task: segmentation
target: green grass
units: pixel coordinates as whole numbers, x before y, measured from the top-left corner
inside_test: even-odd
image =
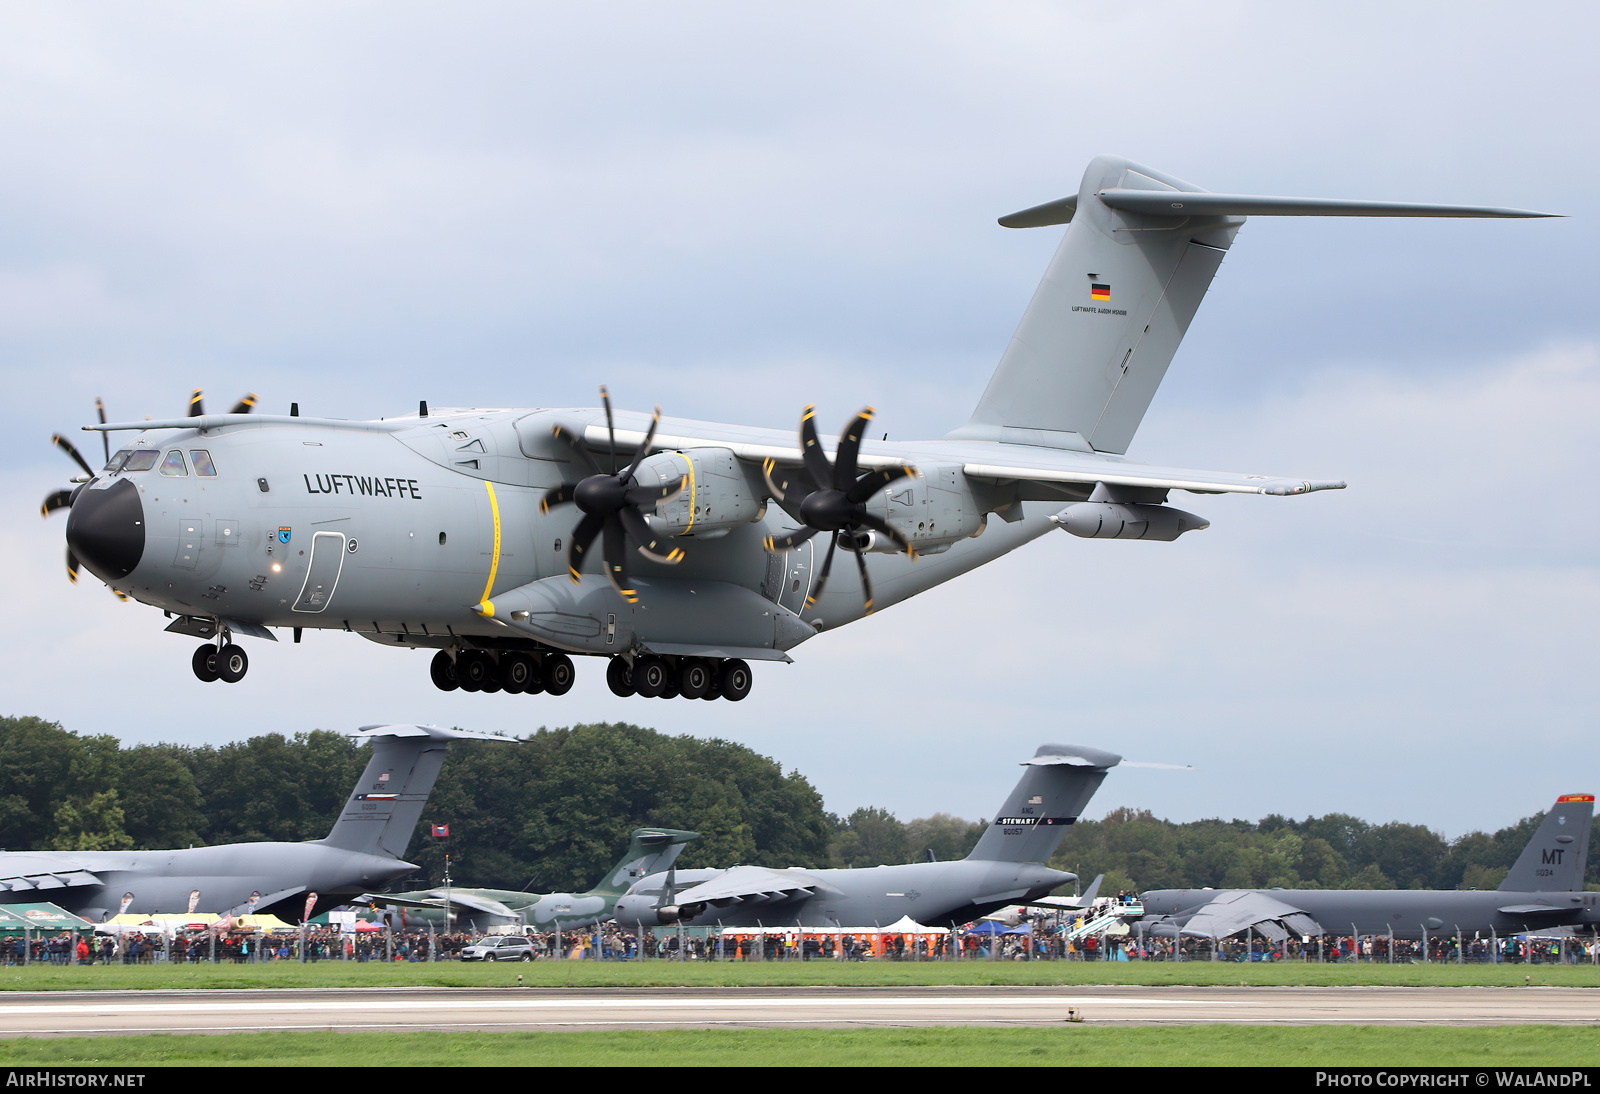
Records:
[[[1151,1066],[1520,1066],[1571,1067],[1600,1065],[1600,1041],[1589,1028],[1540,1026],[1456,1028],[1316,1027],[1149,1027],[1101,1030],[1088,1025],[1018,1029],[931,1028],[864,1030],[750,1030],[548,1033],[268,1033],[0,1039],[0,1066],[343,1066],[393,1069],[397,1067],[649,1065],[653,1067],[762,1066]]]
[[[1266,965],[1230,963],[930,962],[645,962],[609,963],[542,961],[504,964],[437,963],[275,962],[259,965],[48,966],[0,967],[0,990],[232,988],[457,987],[515,986],[520,975],[526,985],[547,987],[750,986],[836,985],[852,987],[930,985],[1123,985],[1434,986],[1438,987],[1539,985],[1600,988],[1600,968],[1590,965],[1323,965],[1292,962]]]

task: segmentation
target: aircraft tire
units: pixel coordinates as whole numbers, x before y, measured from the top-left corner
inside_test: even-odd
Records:
[[[661,697],[672,675],[670,668],[665,661],[658,657],[651,656],[636,661],[632,672],[632,683],[637,694],[646,698],[656,698]]]
[[[540,676],[540,668],[529,655],[519,652],[512,652],[501,655],[498,677],[506,692],[515,694],[525,692]]]
[[[192,659],[192,668],[195,675],[201,682],[215,682],[219,677],[217,658],[217,649],[214,645],[207,643],[200,646],[195,650]]]
[[[681,696],[690,699],[699,699],[705,697],[714,687],[716,676],[713,666],[708,662],[699,658],[688,658],[681,662],[677,676],[678,691]]]
[[[563,653],[546,654],[543,661],[542,672],[544,690],[549,694],[556,696],[562,695],[570,691],[575,681],[575,667],[571,659]]]
[[[632,671],[625,659],[619,656],[613,656],[608,665],[606,676],[608,686],[613,693],[620,697],[627,697],[635,694],[635,688],[632,681]]]
[[[492,676],[493,664],[481,651],[467,650],[458,655],[456,662],[456,678],[462,690],[472,692],[486,690],[484,685]]]
[[[249,659],[243,648],[230,642],[218,652],[216,661],[218,678],[228,684],[236,683],[243,679],[249,668]]]
[[[430,664],[430,675],[433,683],[440,691],[449,691],[456,690],[461,686],[456,678],[454,662],[448,650],[439,650]]]
[[[723,661],[718,672],[718,687],[723,697],[731,701],[740,701],[748,695],[754,682],[749,665],[743,659],[731,658]]]

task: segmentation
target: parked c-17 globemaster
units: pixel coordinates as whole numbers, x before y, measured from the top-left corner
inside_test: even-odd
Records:
[[[206,639],[191,660],[199,680],[237,682],[249,667],[239,636],[275,640],[271,628],[341,629],[396,648],[433,649],[432,680],[444,690],[564,693],[573,684],[573,654],[608,658],[607,681],[618,695],[741,700],[751,689],[750,660],[779,661],[820,630],[844,625],[991,561],[1057,527],[1083,538],[1170,541],[1209,522],[1168,504],[1170,492],[1293,495],[1344,487],[1344,482],[1150,466],[1124,456],[1215,273],[1247,216],[1541,217],[1518,209],[1216,194],[1155,169],[1107,155],[1091,162],[1076,194],[1002,218],[1005,227],[1069,226],[971,418],[938,440],[891,442],[869,438],[870,408],[852,419],[837,439],[819,436],[812,407],[803,412],[798,437],[774,430],[614,412],[603,388],[600,409],[454,409],[372,421],[253,414],[253,395],[225,414],[206,415],[197,391],[186,417],[91,425],[88,430],[135,433],[97,471],[60,435],[54,439],[84,470],[73,489],[51,493],[43,511],[67,508],[68,574],[87,569],[119,594],[176,615],[168,630]],[[839,549],[855,558],[840,576],[830,573]]]
[[[1145,892],[1142,899],[1144,915],[1137,925],[1140,932],[1166,937],[1225,938],[1249,928],[1276,941],[1293,935],[1391,935],[1397,938],[1499,936],[1564,927],[1600,927],[1600,894],[1583,891],[1595,796],[1576,794],[1559,797],[1497,890],[1312,890],[1290,889],[1248,890],[1175,889]]]

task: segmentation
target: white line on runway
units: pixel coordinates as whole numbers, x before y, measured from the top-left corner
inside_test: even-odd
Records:
[[[448,1000],[444,999],[390,1000],[355,999],[326,1001],[204,1001],[161,1003],[134,1002],[120,1003],[86,1002],[74,1005],[50,1004],[0,1004],[0,1022],[7,1015],[75,1015],[96,1014],[260,1012],[339,1012],[377,1007],[387,1011],[500,1009],[555,1010],[637,1008],[653,1002],[677,1008],[697,1006],[755,1008],[813,1007],[964,1006],[1195,1006],[1192,1000],[1135,998],[1067,997],[849,997],[821,998],[801,997],[715,998],[663,997],[584,999],[565,998]],[[1206,1006],[1245,1006],[1244,1001],[1207,1001]]]

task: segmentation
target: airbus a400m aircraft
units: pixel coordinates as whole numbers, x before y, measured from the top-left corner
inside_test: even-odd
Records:
[[[238,636],[273,639],[272,628],[342,629],[392,647],[433,649],[432,680],[445,690],[565,693],[573,683],[573,654],[609,658],[607,681],[617,694],[739,700],[751,689],[750,660],[783,660],[806,639],[972,570],[1058,527],[1083,538],[1172,540],[1209,522],[1166,503],[1171,492],[1294,495],[1344,487],[1344,482],[1149,466],[1124,455],[1208,286],[1247,215],[1525,217],[1548,215],[1508,209],[1217,194],[1119,157],[1092,161],[1075,195],[1001,218],[1006,227],[1069,227],[971,419],[938,440],[871,440],[869,409],[835,438],[820,436],[808,406],[796,437],[782,431],[715,424],[597,409],[444,409],[373,421],[252,414],[252,398],[225,414],[205,415],[197,395],[186,418],[85,426],[92,431],[136,433],[96,472],[61,438],[86,472],[74,489],[51,494],[44,511],[67,507],[68,571],[84,567],[120,594],[178,617],[166,629],[207,639],[192,657],[198,679],[238,681],[249,665]],[[856,564],[831,569],[840,549]]]

